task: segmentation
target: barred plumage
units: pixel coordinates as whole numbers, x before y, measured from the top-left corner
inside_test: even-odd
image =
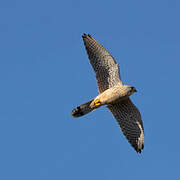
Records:
[[[100,94],[101,93],[107,89],[108,89],[116,85],[118,84],[116,83],[122,83],[120,79],[120,75],[119,68],[117,63],[108,51],[101,45],[90,35],[83,34],[85,35],[81,36],[83,37],[84,44],[89,58],[91,64],[95,72],[99,90]]]
[[[101,45],[90,35],[83,34],[82,38],[83,38],[84,43],[90,62],[95,72],[99,90],[100,94],[92,100],[86,103],[79,106],[72,111],[72,116],[79,117],[84,115],[103,105],[107,105],[107,107],[112,113],[119,124],[124,134],[130,143],[139,154],[141,151],[144,147],[144,130],[142,121],[141,116],[139,111],[134,104],[130,100],[129,96],[133,94],[137,90],[133,86],[123,85],[123,84],[120,78],[120,73],[119,68],[117,63],[114,59],[102,45]]]

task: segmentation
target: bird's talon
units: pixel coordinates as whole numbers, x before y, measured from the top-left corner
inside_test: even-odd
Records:
[[[99,99],[98,99],[94,101],[96,107],[100,106],[101,104]]]

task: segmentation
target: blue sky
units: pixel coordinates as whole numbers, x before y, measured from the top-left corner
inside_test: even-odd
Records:
[[[0,179],[7,180],[13,179],[24,180],[41,180],[58,179],[69,180],[74,179],[83,180],[102,179],[106,180],[117,179],[165,179],[178,179],[179,175],[180,148],[179,137],[180,122],[179,118],[180,82],[180,25],[179,21],[180,15],[180,2],[176,0],[153,0],[149,1],[139,0],[120,1],[116,0],[106,1],[67,0],[62,1],[54,0],[33,0],[29,1],[19,0],[1,0],[0,5],[0,172]],[[72,109],[78,105],[98,95],[94,73],[89,63],[81,37],[84,32],[92,35],[106,47],[120,65],[122,79],[125,84],[134,85],[139,92],[132,96],[133,101],[140,110],[142,115],[145,131],[145,148],[141,155],[136,154],[122,134],[118,125],[113,117],[105,107],[78,119],[73,119],[70,114]]]

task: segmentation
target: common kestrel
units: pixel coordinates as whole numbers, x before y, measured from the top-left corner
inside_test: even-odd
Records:
[[[120,73],[119,68],[117,63],[107,50],[101,45],[90,35],[83,34],[82,38],[83,38],[84,43],[90,62],[93,68],[96,75],[97,83],[98,85],[99,95],[93,99],[79,106],[72,111],[72,117],[79,117],[84,115],[104,105],[107,105],[107,107],[112,113],[119,124],[124,134],[130,143],[139,154],[144,147],[144,131],[143,124],[139,110],[136,107],[132,102],[129,97],[131,95],[136,91],[135,87],[123,84],[120,78]]]

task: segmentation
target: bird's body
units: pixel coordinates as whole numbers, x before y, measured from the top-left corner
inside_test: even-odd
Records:
[[[72,116],[79,117],[84,115],[104,105],[107,105],[107,107],[111,112],[114,116],[118,122],[124,134],[130,143],[135,149],[137,152],[141,153],[141,151],[144,147],[144,130],[142,121],[140,113],[134,104],[130,100],[129,96],[133,94],[137,90],[133,86],[123,85],[122,80],[121,82],[119,68],[117,63],[112,56],[108,53],[106,49],[95,40],[92,36],[84,34],[83,39],[88,55],[91,64],[95,72],[99,90],[100,94],[93,99],[79,106],[72,111]]]
[[[119,84],[115,86],[106,90],[100,94],[95,98],[94,99],[90,105],[90,107],[94,107],[93,106],[99,99],[99,103],[102,105],[112,104],[118,102],[122,101],[123,100],[128,98],[131,94],[131,87],[126,85]]]

